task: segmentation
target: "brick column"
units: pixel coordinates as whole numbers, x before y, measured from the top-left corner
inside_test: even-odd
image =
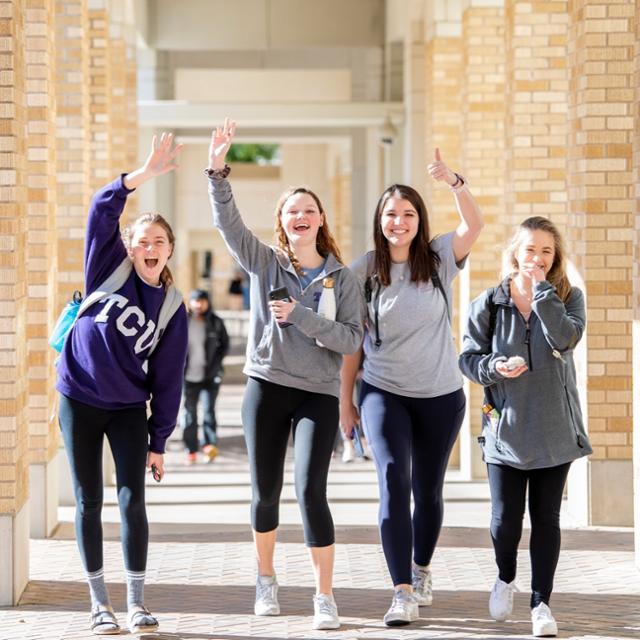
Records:
[[[426,165],[433,161],[435,147],[439,148],[443,160],[454,170],[464,172],[462,165],[462,116],[461,93],[464,73],[463,64],[463,46],[461,36],[461,9],[460,2],[434,4],[425,7],[428,11],[424,18],[425,34],[425,82],[424,87],[425,99],[424,110],[426,117],[424,129],[425,139],[424,161]],[[459,225],[459,218],[452,193],[443,183],[434,183],[425,172],[421,182],[414,184],[426,197],[432,236],[454,230]],[[463,271],[454,283],[452,323],[455,335],[459,337],[458,324],[465,311],[460,304],[460,291],[467,291],[469,274]],[[451,467],[468,467],[467,462],[461,460],[461,450],[468,451],[468,423],[464,424],[461,435],[452,452],[450,462]]]
[[[551,218],[564,232],[567,220],[566,212],[567,92],[566,36],[569,16],[567,2],[562,0],[535,2],[520,0],[506,0],[506,97],[507,103],[506,136],[507,144],[506,208],[515,224],[532,215],[541,215]]]
[[[469,298],[473,299],[488,287],[496,286],[500,279],[500,268],[502,248],[510,231],[506,222],[504,198],[505,145],[504,134],[505,104],[504,60],[505,52],[504,29],[504,9],[491,0],[469,0],[463,14],[462,26],[463,58],[462,66],[465,70],[461,91],[462,127],[463,133],[461,144],[464,171],[483,213],[486,225],[471,255],[467,269],[469,273]],[[469,459],[461,461],[471,467],[467,474],[473,477],[486,477],[486,469],[476,439],[481,430],[480,408],[482,404],[483,390],[479,385],[468,383],[467,396],[469,400]]]
[[[89,90],[90,100],[90,176],[91,192],[95,191],[113,179],[114,175],[112,153],[114,146],[111,139],[113,134],[112,111],[114,101],[113,88],[112,50],[107,6],[107,0],[92,0],[89,9],[89,70],[90,86]]]
[[[633,322],[633,378],[633,446],[635,537],[636,564],[640,567],[640,0],[635,1],[635,39],[634,64],[635,110],[634,114],[635,128],[633,147],[633,155],[635,194],[635,206],[633,220],[633,238],[634,254],[632,307],[634,311]]]
[[[634,4],[608,1],[574,0],[571,4],[569,46],[571,90],[569,160],[570,183],[569,194],[570,219],[569,246],[586,283],[588,298],[588,332],[586,338],[588,377],[587,413],[589,433],[594,449],[589,466],[590,503],[587,517],[590,524],[632,525],[632,345],[631,341],[633,234],[632,228],[633,196],[632,152],[634,89],[633,64],[634,42]]]
[[[28,191],[27,218],[28,239],[26,245],[28,291],[27,304],[28,409],[30,462],[31,532],[33,537],[46,537],[57,524],[58,493],[57,488],[57,466],[54,460],[58,450],[58,431],[56,422],[52,417],[55,411],[55,394],[52,382],[55,376],[54,361],[55,352],[48,345],[47,338],[55,316],[55,289],[48,284],[57,281],[57,247],[55,241],[56,176],[55,155],[55,60],[54,0],[26,0],[26,34],[27,170],[26,178]]]
[[[83,249],[87,210],[91,195],[90,186],[89,55],[89,24],[86,0],[56,0],[56,62],[57,137],[56,146],[57,202],[56,213],[58,272],[56,294],[55,312],[59,312],[75,289],[83,290]],[[73,504],[74,500],[65,456],[61,461],[60,503]]]
[[[0,266],[0,540],[0,607],[16,604],[28,580],[28,550],[29,528],[28,483],[27,356],[27,329],[26,325],[27,277],[25,267],[26,241],[26,209],[27,205],[25,132],[27,120],[25,91],[24,26],[24,2],[20,0],[0,0]]]

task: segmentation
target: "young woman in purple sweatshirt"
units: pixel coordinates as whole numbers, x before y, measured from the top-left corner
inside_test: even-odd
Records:
[[[131,269],[123,285],[94,303],[79,317],[66,338],[58,365],[57,389],[60,393],[60,425],[70,465],[76,500],[76,537],[89,584],[92,602],[91,629],[95,635],[119,634],[120,629],[111,606],[104,581],[101,512],[103,499],[102,448],[106,434],[115,462],[119,506],[122,520],[121,535],[127,580],[127,624],[131,632],[155,631],[159,624],[144,605],[143,594],[148,544],[148,526],[145,504],[145,469],[154,465],[157,477],[162,478],[165,443],[175,426],[180,400],[183,368],[187,344],[187,320],[185,306],[180,302],[153,349],[152,345],[161,331],[159,316],[166,296],[176,296],[167,262],[173,251],[175,240],[170,226],[158,213],[144,214],[130,226],[123,242],[119,223],[128,195],[146,181],[173,170],[180,146],[173,146],[172,134],[162,134],[159,140],[154,136],[150,153],[142,168],[118,178],[95,194],[89,211],[85,251],[85,296],[100,289],[117,268]],[[150,398],[150,416],[145,405]]]

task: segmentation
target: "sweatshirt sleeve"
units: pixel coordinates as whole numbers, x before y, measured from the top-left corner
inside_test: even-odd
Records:
[[[151,394],[150,408],[151,412],[148,421],[149,439],[149,450],[155,452],[164,454],[166,441],[175,428],[181,397],[184,368],[187,350],[188,332],[186,310],[183,303],[168,324],[156,349],[150,358],[148,372],[149,390]]]
[[[124,173],[111,183],[97,191],[93,198],[90,206],[87,225],[84,266],[85,270],[85,295],[93,291],[104,282],[126,256],[127,252],[120,234],[119,220],[125,206],[127,198],[132,191],[126,188],[123,183]]]
[[[362,344],[365,309],[363,296],[357,278],[347,267],[340,269],[340,278],[337,282],[336,317],[335,321],[324,318],[314,311],[298,302],[287,319],[307,336],[318,340],[327,348],[338,353],[346,355],[356,352]]]
[[[543,332],[547,341],[552,348],[563,351],[574,348],[582,336],[586,322],[586,317],[583,292],[577,287],[573,287],[569,298],[565,304],[556,294],[555,287],[546,281],[534,284],[532,309],[541,321]]]
[[[209,178],[209,196],[212,209],[214,226],[219,230],[229,250],[233,256],[245,270],[251,273],[260,273],[273,259],[273,250],[267,245],[261,242],[248,228],[243,221],[234,200],[229,180]]]
[[[506,356],[492,352],[493,335],[490,330],[491,314],[489,300],[489,291],[486,291],[471,303],[466,329],[463,337],[462,348],[459,358],[459,366],[463,374],[472,381],[483,386],[489,386],[505,379],[495,369],[496,362],[507,360]]]

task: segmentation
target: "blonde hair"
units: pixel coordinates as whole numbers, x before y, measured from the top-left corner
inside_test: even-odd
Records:
[[[325,214],[323,224],[319,227],[316,238],[316,249],[320,255],[326,258],[329,254],[333,254],[338,261],[342,263],[341,255],[337,245],[330,231],[324,210],[318,196],[308,188],[301,186],[287,189],[281,195],[277,202],[275,212],[275,229],[276,240],[279,248],[286,252],[298,275],[302,273],[302,269],[298,260],[290,244],[281,221],[281,216],[284,205],[291,196],[298,194],[306,194],[312,197],[316,204],[321,214]]]
[[[560,299],[564,302],[568,299],[571,292],[571,285],[566,274],[565,264],[566,260],[563,239],[557,227],[547,218],[536,216],[525,219],[519,226],[503,253],[503,266],[502,273],[503,277],[514,275],[520,268],[516,258],[516,254],[522,242],[523,232],[540,230],[552,235],[554,243],[554,257],[552,265],[546,276],[546,280],[554,286]]]
[[[157,224],[166,232],[169,243],[171,246],[171,258],[175,244],[175,236],[170,225],[162,215],[156,212],[149,212],[141,215],[132,223],[124,229],[122,235],[125,246],[130,250],[131,244],[131,239],[135,234],[138,227],[145,225]],[[160,275],[160,281],[163,285],[166,288],[173,284],[174,280],[169,267],[165,265]]]

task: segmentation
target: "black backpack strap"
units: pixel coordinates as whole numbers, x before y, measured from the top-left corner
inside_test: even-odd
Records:
[[[443,285],[435,268],[431,275],[431,279],[434,285],[441,293],[444,299],[447,313],[447,317],[451,326],[451,313],[447,296]]]
[[[497,288],[489,288],[488,293],[487,300],[490,314],[489,319],[489,338],[492,339],[495,331],[496,320],[497,314],[497,305],[495,304],[493,299]]]

